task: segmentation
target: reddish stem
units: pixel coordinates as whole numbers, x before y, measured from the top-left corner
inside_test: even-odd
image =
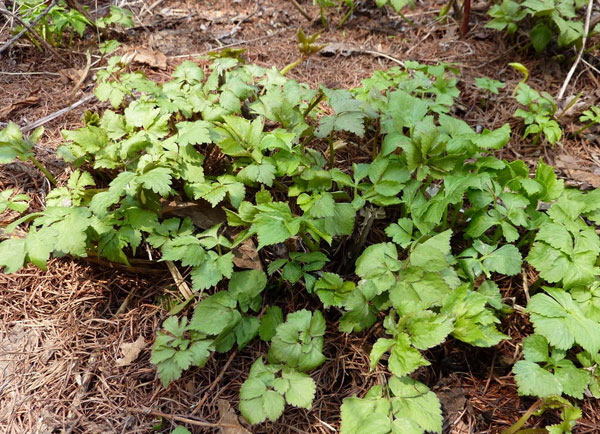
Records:
[[[471,0],[464,0],[463,5],[463,13],[461,27],[460,31],[461,35],[463,38],[467,35],[469,28],[469,23],[471,7]]]

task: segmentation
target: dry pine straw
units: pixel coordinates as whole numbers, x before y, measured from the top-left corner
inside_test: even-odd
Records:
[[[214,422],[219,421],[217,399],[236,402],[239,389],[253,361],[268,349],[258,341],[237,354],[227,371],[222,372],[229,355],[214,355],[204,369],[193,369],[166,389],[161,386],[149,361],[149,348],[164,316],[159,297],[173,288],[167,272],[162,280],[134,276],[66,259],[51,261],[47,273],[30,267],[12,276],[0,275],[0,431],[8,433],[39,432],[149,432],[158,418],[126,410],[151,408],[169,414],[189,416],[200,400],[206,399],[195,417]],[[408,58],[428,63],[440,61],[456,62],[461,70],[459,87],[463,90],[456,114],[471,124],[492,128],[508,121],[517,131],[522,128],[512,116],[517,105],[507,92],[490,100],[485,108],[481,103],[482,94],[473,84],[474,77],[487,76],[506,81],[510,90],[520,80],[519,75],[506,66],[506,60],[523,62],[531,71],[530,84],[555,94],[565,73],[557,64],[516,51],[496,33],[482,30],[480,18],[475,16],[471,37],[459,41],[455,21],[434,24],[432,19],[442,3],[429,2],[409,15],[416,27],[409,27],[381,10],[371,10],[372,17],[356,16],[342,31],[332,28],[322,33],[323,42],[343,42],[385,52],[402,60]],[[514,422],[534,400],[518,398],[509,371],[522,336],[530,331],[526,319],[516,313],[505,320],[503,330],[514,338],[495,349],[475,350],[452,341],[427,354],[434,366],[421,370],[418,375],[443,398],[448,393],[464,403],[463,408],[454,408],[446,432],[494,433]],[[343,336],[336,332],[335,316],[329,316],[325,350],[329,361],[311,374],[317,383],[317,396],[312,411],[288,409],[278,422],[253,427],[254,433],[332,433],[331,426],[338,427],[339,407],[344,397],[363,393],[383,378],[385,371],[368,372],[369,347],[383,331],[378,327],[367,333]],[[318,25],[309,25],[291,6],[280,0],[259,1],[262,10],[241,24],[233,36],[220,44],[259,38],[269,32],[284,30],[283,34],[244,46],[248,63],[282,67],[296,58],[294,29],[299,22],[310,32],[321,30]],[[257,2],[212,1],[210,12],[222,20],[199,19],[209,12],[200,3],[165,1],[153,12],[169,14],[169,6],[198,15],[178,21],[168,30],[182,41],[182,52],[203,52],[218,47],[214,37],[231,32],[237,18],[254,13]],[[68,105],[64,95],[71,94],[73,83],[57,80],[55,75],[27,76],[0,75],[0,99],[6,105],[19,102],[37,91],[41,102],[12,112],[10,120],[25,124]],[[325,58],[316,56],[292,71],[289,76],[316,86],[353,87],[376,70],[396,66],[391,62],[364,54],[345,57]],[[20,164],[4,166],[0,175],[0,188],[17,187],[34,197],[32,209],[41,209],[48,186],[30,165]],[[63,66],[29,48],[17,47],[11,60],[0,67],[6,72],[33,70],[57,74]],[[60,143],[60,129],[78,127],[83,110],[104,106],[90,103],[48,124],[43,146],[52,150]],[[130,366],[116,366],[122,343],[131,343],[141,336],[148,345]],[[585,416],[576,433],[599,433],[600,418],[592,400],[582,403]],[[272,300],[290,311],[306,307],[310,301],[297,288],[290,294],[282,294]],[[516,139],[502,156],[535,161],[541,152]],[[598,150],[589,144],[567,140],[564,150],[586,161]],[[155,31],[135,33],[127,43],[156,49]],[[574,93],[594,89],[595,81],[584,68],[574,83]],[[522,297],[521,283],[508,280],[500,283],[506,297]],[[145,70],[150,77],[160,81],[168,79],[169,73],[182,59],[172,60],[167,71]],[[69,176],[49,152],[41,156],[63,180]],[[338,155],[345,166],[363,157],[351,147]],[[64,51],[77,69],[86,64],[82,56]],[[114,315],[130,293],[134,293],[124,313]],[[394,37],[368,27],[394,27]],[[317,10],[306,1],[303,5],[314,17]],[[205,393],[222,373],[222,378],[205,398]],[[142,2],[130,2],[136,12]],[[147,15],[147,23],[162,19]],[[167,431],[173,426],[166,420],[163,426]],[[206,32],[198,30],[201,24],[207,26]],[[449,401],[442,400],[450,414]]]

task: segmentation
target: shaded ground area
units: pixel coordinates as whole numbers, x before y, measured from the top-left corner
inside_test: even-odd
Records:
[[[218,400],[229,401],[235,409],[240,386],[255,358],[266,351],[265,343],[256,342],[233,355],[215,354],[205,368],[190,370],[166,389],[162,387],[149,360],[154,334],[165,316],[168,295],[177,291],[167,269],[157,269],[155,274],[127,273],[89,262],[62,259],[51,261],[46,272],[31,267],[13,275],[0,275],[0,431],[8,433],[39,432],[146,433],[155,429],[169,433],[176,422],[173,417],[197,432],[221,432],[216,428],[186,424],[186,417],[215,424],[223,417]],[[315,86],[353,87],[377,70],[396,66],[398,61],[415,60],[425,63],[450,62],[459,67],[461,95],[455,114],[474,126],[494,128],[508,121],[514,129],[513,140],[502,157],[523,159],[534,164],[540,156],[560,169],[570,185],[600,187],[600,154],[594,133],[563,141],[563,146],[550,149],[532,147],[518,138],[524,127],[512,116],[517,106],[509,91],[487,100],[474,84],[474,77],[486,76],[504,81],[510,91],[521,77],[506,64],[518,60],[531,70],[530,85],[556,95],[570,65],[514,48],[497,32],[484,29],[485,15],[475,10],[468,38],[460,39],[456,20],[435,21],[442,3],[427,1],[410,10],[403,19],[387,10],[374,8],[372,2],[358,1],[356,13],[341,29],[334,27],[345,11],[332,12],[332,26],[320,34],[322,43],[339,43],[327,56],[316,55],[290,72],[290,76]],[[166,80],[174,68],[187,58],[206,66],[208,62],[197,55],[224,48],[245,48],[244,59],[249,63],[280,68],[297,59],[295,30],[301,25],[309,34],[322,30],[318,21],[308,22],[290,3],[280,0],[183,2],[170,0],[153,2],[134,1],[123,4],[134,12],[137,26],[119,35],[124,52],[146,53],[135,66],[155,80]],[[433,365],[420,370],[417,376],[437,393],[444,406],[448,433],[495,433],[515,422],[535,400],[518,398],[510,368],[519,355],[519,342],[530,327],[523,313],[515,312],[506,318],[501,329],[513,339],[491,349],[475,349],[451,340],[427,354]],[[93,88],[92,76],[105,61],[93,56],[87,76],[80,75],[86,68],[85,52],[92,40],[59,51],[74,68],[69,69],[56,59],[38,51],[22,40],[0,59],[0,122],[14,121],[23,126],[84,98]],[[386,372],[368,371],[370,347],[383,332],[380,327],[360,334],[342,335],[337,332],[336,313],[329,313],[325,350],[328,361],[310,374],[317,383],[317,394],[312,411],[288,408],[278,422],[253,427],[254,433],[332,433],[339,429],[339,407],[344,397],[364,393]],[[84,110],[101,110],[107,107],[93,99],[45,124],[46,134],[40,144],[39,155],[61,181],[69,176],[52,151],[61,143],[60,129],[78,127]],[[15,188],[34,197],[30,210],[42,208],[49,186],[33,166],[17,163],[0,168],[0,188]],[[589,67],[580,67],[568,90],[569,96],[582,92],[584,105],[598,104],[600,93],[596,73]],[[305,307],[311,302],[299,287],[292,294],[272,293],[269,301],[291,311]],[[600,413],[592,401],[585,401],[577,433],[600,432]],[[523,298],[522,282],[536,280],[532,273],[499,283],[505,297]],[[576,110],[563,116],[563,126],[569,131]],[[360,150],[346,156],[348,166],[362,156]],[[319,12],[307,1],[301,5],[315,18]],[[2,214],[0,226],[12,221],[16,214]],[[0,40],[8,40],[8,26],[4,26]],[[124,345],[136,342],[139,355]],[[133,360],[125,364],[128,352]]]

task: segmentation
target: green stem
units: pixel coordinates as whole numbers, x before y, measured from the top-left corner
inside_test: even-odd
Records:
[[[378,146],[377,139],[380,135],[380,133],[381,125],[379,121],[375,121],[377,122],[377,129],[375,137],[373,139],[372,156],[372,160],[374,160],[377,158],[378,150]]]
[[[494,234],[492,238],[492,245],[496,245],[502,235],[502,229],[500,225],[498,225],[495,230]]]
[[[327,28],[328,27],[328,23],[326,17],[325,19],[324,8],[322,7],[320,7],[320,15],[321,23],[323,28]]]
[[[320,88],[315,98],[310,104],[304,111],[302,115],[303,115],[303,118],[306,118],[315,107],[321,102],[325,95],[321,89]]]
[[[282,75],[286,75],[290,70],[296,67],[303,62],[304,58],[305,57],[301,56],[295,61],[289,64],[283,68],[280,72]]]
[[[328,141],[329,139],[329,168],[332,169],[334,168],[335,160],[335,153],[333,141],[333,137],[334,136],[330,135]]]
[[[344,25],[347,20],[352,14],[354,12],[354,8],[355,7],[351,6],[348,11],[344,16],[338,25],[338,29],[339,29]]]
[[[587,124],[586,124],[574,132],[573,135],[577,136],[587,129],[596,123],[593,121],[592,121]]]
[[[501,434],[516,434],[520,429],[534,413],[543,403],[542,399],[534,403],[518,421],[510,427],[502,431]],[[545,430],[542,431],[545,432]]]
[[[447,228],[448,230],[448,212],[449,206],[446,206],[443,212],[442,223],[443,221],[443,228],[444,232]]]
[[[31,156],[30,155],[29,159],[46,177],[51,183],[54,186],[58,185],[57,184],[56,180],[54,177],[44,165],[38,161],[35,157]]]
[[[532,231],[524,235],[519,241],[516,246],[520,249],[522,247],[526,245],[530,245],[532,241],[532,237],[536,234]]]
[[[301,237],[303,241],[307,246],[311,252],[316,252],[320,251],[320,246],[314,241],[310,239],[306,233],[302,233]]]
[[[458,217],[460,213],[460,209],[462,208],[463,202],[462,200],[459,204],[455,206],[451,224],[450,228],[454,229],[456,225],[458,218]]]

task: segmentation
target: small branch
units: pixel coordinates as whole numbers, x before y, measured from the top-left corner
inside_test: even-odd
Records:
[[[192,415],[195,415],[202,407],[215,387],[220,382],[228,368],[237,354],[237,350],[231,353],[228,359],[217,377],[213,381],[209,387],[206,391],[201,399],[196,405],[192,411]]]
[[[312,22],[313,19],[312,18],[300,5],[297,1],[298,0],[291,0],[292,3],[295,8],[310,22]]]
[[[179,422],[187,423],[191,425],[214,428],[239,428],[239,425],[230,424],[224,423],[212,423],[201,420],[193,419],[187,417],[170,414],[165,413],[149,409],[148,410],[129,407],[128,406],[127,410],[133,413],[151,415],[156,417],[160,417]]]
[[[172,261],[165,261],[178,289],[186,301],[193,297],[194,295],[185,281],[185,280],[175,265]]]
[[[17,15],[3,8],[0,8],[0,13],[12,18],[18,22],[34,37],[49,51],[56,57],[64,64],[68,67],[71,67],[70,63],[51,45],[42,37],[28,24],[24,21]]]
[[[95,97],[94,94],[89,94],[69,106],[42,118],[32,123],[27,125],[21,129],[24,133],[32,130],[60,116],[70,111],[92,99]]]
[[[7,50],[10,46],[24,35],[28,30],[26,27],[4,44],[0,49],[0,54]],[[34,28],[41,19],[47,15],[56,4],[57,4],[58,0],[53,0],[53,2],[39,15],[35,19],[31,24],[31,27]]]
[[[586,18],[584,28],[584,32],[582,37],[582,41],[580,50],[576,59],[568,73],[566,78],[561,88],[557,97],[557,101],[561,101],[565,93],[568,85],[578,65],[582,58],[589,31],[592,8],[594,0],[589,0],[586,13]]]

